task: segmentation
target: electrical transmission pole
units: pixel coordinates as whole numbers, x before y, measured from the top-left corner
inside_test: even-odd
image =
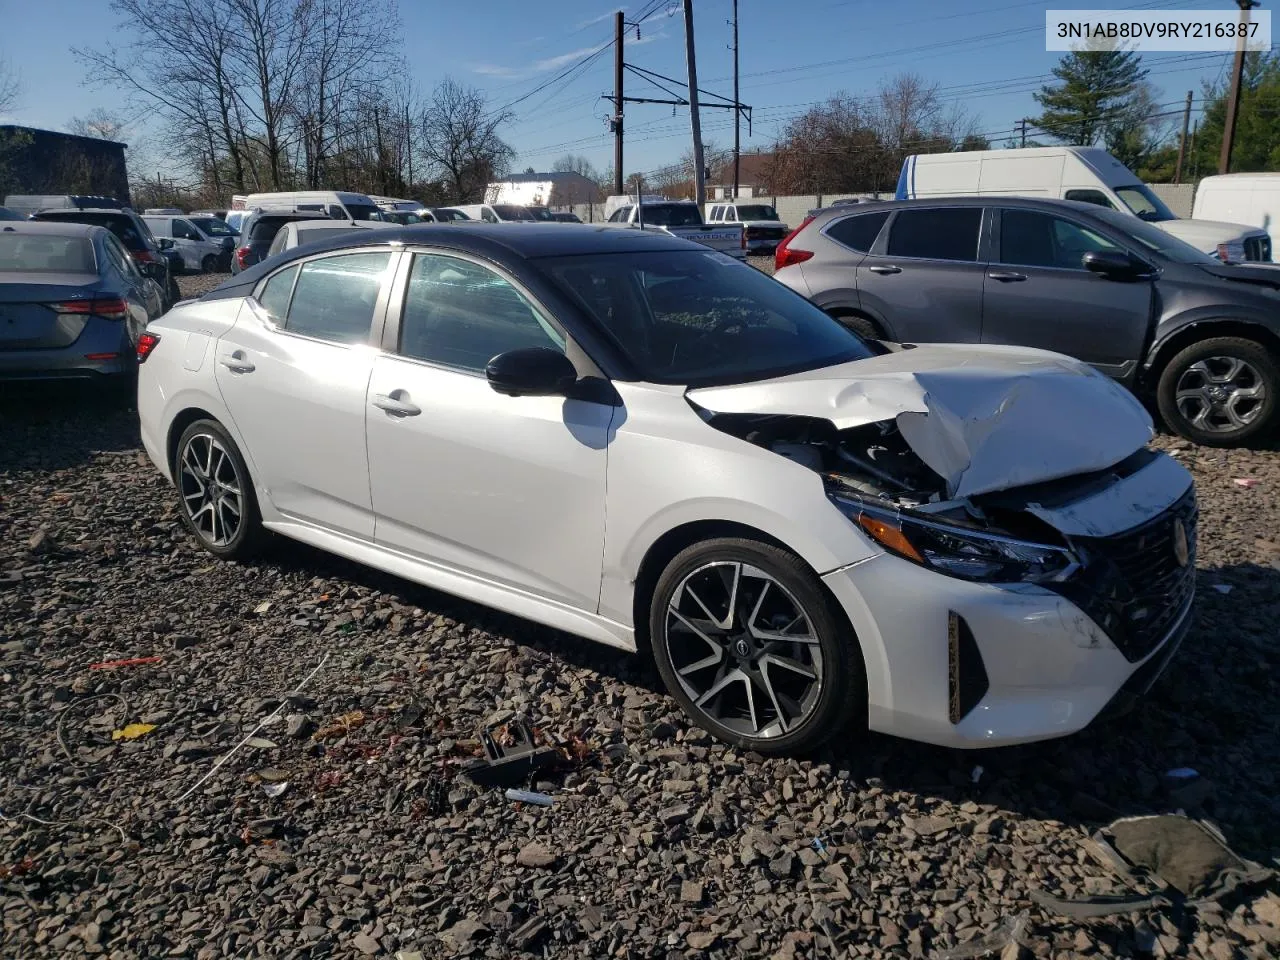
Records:
[[[1188,136],[1193,98],[1193,91],[1188,91],[1186,97],[1183,121],[1179,143],[1179,148],[1174,177],[1174,184],[1180,184],[1187,150]]]
[[[1231,83],[1224,126],[1218,173],[1226,175],[1229,171],[1234,142],[1235,129],[1241,93],[1246,41],[1245,35],[1241,33],[1237,39]],[[1246,25],[1250,22],[1250,10],[1260,4],[1256,0],[1235,0],[1240,10],[1240,23]]]
[[[705,205],[706,197],[703,147],[701,139],[694,34],[692,0],[684,0],[684,11],[689,92],[688,96],[691,119],[691,124],[694,172],[695,199],[700,212]]]
[[[1019,121],[1021,138],[1020,144],[1022,149],[1026,147],[1027,129],[1027,118],[1023,118]]]
[[[615,93],[614,97],[615,113],[613,120],[614,144],[614,195],[624,194],[623,149],[623,123],[624,101],[623,85],[624,63],[624,15],[622,10],[618,10],[615,15]]]
[[[741,111],[739,105],[739,51],[738,28],[738,0],[733,0],[733,84],[734,118],[733,177],[733,199],[737,200],[739,193],[740,163],[740,127]]]

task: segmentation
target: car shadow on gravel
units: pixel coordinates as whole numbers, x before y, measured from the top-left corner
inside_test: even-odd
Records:
[[[0,467],[11,470],[59,470],[87,463],[96,453],[136,451],[141,445],[135,402],[136,388],[133,382],[105,383],[62,382],[0,383],[0,450],[5,451]]]

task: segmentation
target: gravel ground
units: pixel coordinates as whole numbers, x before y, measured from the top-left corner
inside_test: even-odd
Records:
[[[1266,863],[1279,851],[1277,621],[1280,605],[1280,453],[1209,451],[1161,438],[1196,475],[1202,506],[1198,621],[1177,660],[1137,713],[1062,741],[981,753],[949,751],[871,735],[805,759],[765,759],[726,748],[690,726],[642,662],[285,541],[252,566],[218,562],[195,549],[176,519],[173,495],[140,452],[135,412],[93,394],[25,390],[0,397],[0,903],[0,956],[150,958],[477,956],[490,957],[931,957],[1029,910],[1022,956],[1274,957],[1280,949],[1280,896],[1253,890],[1197,914],[1166,911],[1073,923],[1029,904],[1032,889],[1071,896],[1123,891],[1080,847],[1088,832],[1118,816],[1187,808],[1218,823],[1238,852]],[[523,711],[552,742],[572,745],[575,762],[534,785],[555,796],[550,809],[513,803],[456,775],[481,724]],[[1173,797],[1162,784],[1164,771],[1189,765],[1203,775],[1197,789]],[[155,725],[135,740],[110,738],[127,724]],[[154,657],[159,661],[94,670],[96,662]]]

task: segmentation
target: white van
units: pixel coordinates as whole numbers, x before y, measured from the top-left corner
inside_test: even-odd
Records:
[[[1205,177],[1196,189],[1192,216],[1194,220],[1226,220],[1259,228],[1268,234],[1273,252],[1280,244],[1280,173],[1239,173]]]
[[[1241,223],[1179,219],[1148,186],[1104,149],[1071,146],[911,155],[903,161],[895,199],[980,195],[1008,195],[1057,198],[1092,203],[1132,214],[1159,227],[1210,255],[1232,260],[1271,261],[1271,243],[1265,232]]]
[[[229,269],[232,252],[235,246],[235,231],[223,221],[214,217],[191,215],[147,215],[142,218],[156,238],[170,238],[186,272],[222,272]]]
[[[468,219],[491,223],[524,222],[537,222],[534,216],[525,206],[514,204],[502,204],[482,204],[456,205],[447,209],[459,211],[466,215]]]
[[[324,213],[333,219],[363,221],[379,219],[379,207],[366,195],[357,193],[329,191],[299,191],[287,192],[255,193],[241,198],[233,196],[233,207],[246,210],[261,209],[282,209]],[[243,206],[235,207],[235,202],[242,202]]]

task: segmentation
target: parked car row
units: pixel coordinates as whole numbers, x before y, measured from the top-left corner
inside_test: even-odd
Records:
[[[1195,289],[1204,265],[1166,234],[1150,249],[1084,205],[955,201],[848,207],[809,222],[779,249],[782,282],[664,230],[537,225],[329,227],[329,238],[281,251],[151,323],[139,341],[138,408],[146,453],[172,483],[181,519],[202,548],[226,560],[250,556],[270,531],[622,650],[644,650],[693,722],[726,741],[768,754],[807,750],[854,725],[933,743],[972,748],[1069,735],[1148,690],[1175,652],[1191,621],[1198,512],[1190,475],[1171,457],[1147,448],[1152,420],[1133,394],[1080,360],[999,342],[959,344],[899,348],[864,339],[793,290],[804,271],[848,253],[855,299],[861,266],[917,294],[883,295],[922,316],[979,310],[961,253],[984,261],[977,284],[1011,282],[1032,308],[1061,292],[1035,286],[1071,263],[986,263],[1003,237],[1040,238],[1040,259],[1077,252],[1106,270],[1085,275],[1123,296],[1168,280]],[[1095,248],[1077,250],[1081,237],[1030,218],[1051,212],[1087,231]],[[916,214],[940,212],[946,223],[921,223]]]

